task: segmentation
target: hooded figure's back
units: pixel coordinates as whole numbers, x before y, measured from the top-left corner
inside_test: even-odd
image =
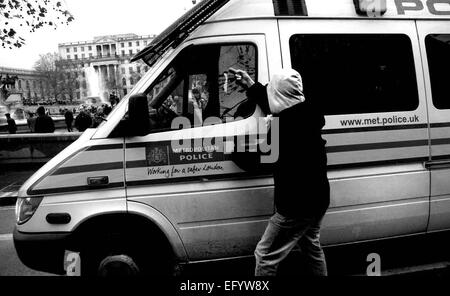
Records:
[[[316,215],[325,211],[329,205],[329,185],[327,175],[327,158],[325,148],[326,141],[321,137],[321,130],[325,123],[324,117],[313,102],[308,101],[303,94],[303,86],[300,74],[296,70],[286,69],[274,74],[265,91],[249,91],[250,95],[258,93],[267,98],[268,106],[274,116],[274,120],[278,120],[279,144],[279,157],[274,170],[275,194],[275,203],[278,213],[288,217]],[[261,84],[255,84],[252,88],[261,88]],[[278,131],[271,129],[272,133]],[[262,98],[256,98],[258,102]]]

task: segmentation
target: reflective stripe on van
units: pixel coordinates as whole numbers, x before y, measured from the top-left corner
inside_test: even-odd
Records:
[[[59,166],[48,174],[44,176],[31,186],[27,192],[30,195],[54,194],[85,191],[92,190],[101,190],[124,187],[123,166],[123,144],[113,144],[111,145],[101,145],[86,147],[81,150],[76,152],[68,158]],[[108,176],[108,184],[97,187],[89,186],[87,179],[96,176]]]
[[[327,142],[328,164],[330,168],[343,168],[347,166],[372,165],[381,165],[396,162],[404,162],[427,161],[429,157],[429,142],[426,124],[377,127],[367,127],[323,130],[323,134]],[[256,175],[247,173],[235,165],[230,154],[215,154],[210,158],[184,158],[184,163],[173,159],[168,151],[165,160],[161,159],[161,164],[151,162],[148,157],[151,150],[157,147],[163,147],[167,152],[170,145],[170,141],[162,142],[147,142],[131,144],[127,144],[128,155],[135,155],[126,162],[127,174],[127,186],[139,186],[147,184],[187,181],[204,177],[213,179],[222,178],[250,177]],[[109,177],[109,184],[99,188],[104,189],[123,187],[123,161],[118,161],[123,158],[122,143],[112,145],[101,145],[88,147],[72,156],[62,165],[32,186],[28,192],[31,195],[61,193],[100,189],[88,186],[86,181],[90,172],[96,175],[105,175]],[[435,158],[450,156],[450,138],[443,137],[430,140],[433,146]],[[430,125],[433,133],[440,131],[444,136],[450,129],[450,123],[439,123]],[[205,172],[196,174],[191,171],[182,173],[184,169],[194,164],[200,169],[206,164]],[[173,171],[178,173],[168,177]],[[380,138],[384,141],[375,141]],[[268,172],[262,172],[264,176]],[[165,170],[170,167],[170,171]]]

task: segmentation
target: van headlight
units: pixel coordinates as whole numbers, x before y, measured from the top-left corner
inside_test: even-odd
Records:
[[[16,220],[19,225],[23,224],[29,220],[33,215],[39,206],[43,198],[44,197],[28,197],[26,198],[19,198],[17,199],[15,212],[16,212]]]

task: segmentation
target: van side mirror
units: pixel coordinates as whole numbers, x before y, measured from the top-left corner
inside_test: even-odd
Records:
[[[147,96],[141,93],[132,96],[129,98],[128,109],[128,120],[127,129],[125,134],[128,136],[143,136],[149,133],[150,127],[149,109],[148,107]]]
[[[143,136],[148,134],[150,130],[150,125],[149,110],[147,100],[147,96],[144,94],[137,94],[129,97],[128,108],[128,115],[122,119],[117,127],[113,132],[111,136],[114,137],[124,137]]]

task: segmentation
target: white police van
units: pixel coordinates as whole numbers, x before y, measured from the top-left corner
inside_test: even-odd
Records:
[[[75,142],[36,172],[20,189],[17,205],[17,224],[14,235],[15,246],[22,261],[31,268],[64,274],[65,251],[78,252],[81,259],[81,274],[97,274],[169,272],[176,265],[253,255],[253,250],[274,210],[271,170],[253,170],[234,159],[235,153],[228,153],[240,144],[233,138],[238,135],[257,133],[259,126],[254,119],[266,116],[259,107],[246,106],[245,97],[227,71],[231,67],[246,70],[255,80],[266,83],[275,70],[285,67],[297,69],[303,76],[306,98],[320,102],[327,120],[322,134],[327,141],[328,171],[331,187],[331,204],[323,222],[322,244],[328,246],[442,231],[450,228],[450,91],[447,81],[450,74],[450,2],[445,0],[390,0],[382,1],[322,0],[204,0],[159,36],[133,59],[143,59],[151,68],[128,96],[124,98],[100,127],[88,130]],[[173,128],[173,119],[181,116],[193,128]],[[173,139],[188,141],[187,147],[175,147]],[[219,138],[227,149],[220,149]]]

